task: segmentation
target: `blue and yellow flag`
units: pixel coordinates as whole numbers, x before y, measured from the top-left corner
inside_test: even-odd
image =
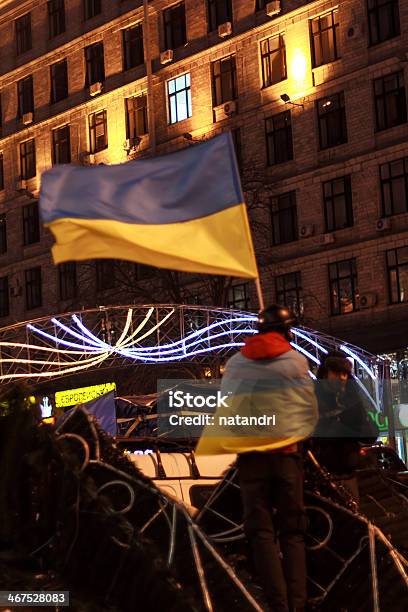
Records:
[[[42,176],[40,207],[44,223],[53,232],[56,242],[52,249],[55,264],[67,261],[105,258],[123,259],[169,269],[253,278],[257,277],[257,268],[245,205],[241,188],[231,134],[223,134],[204,143],[162,156],[132,161],[124,164],[83,167],[72,165],[57,165]]]

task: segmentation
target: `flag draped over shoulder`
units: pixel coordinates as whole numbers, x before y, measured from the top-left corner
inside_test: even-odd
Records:
[[[245,204],[243,198],[231,134],[222,134],[204,143],[162,156],[132,161],[125,164],[84,167],[72,165],[59,165],[43,174],[40,198],[40,210],[44,222],[54,235],[53,255],[55,263],[76,260],[107,258],[128,260],[169,269],[253,278],[258,275]]]

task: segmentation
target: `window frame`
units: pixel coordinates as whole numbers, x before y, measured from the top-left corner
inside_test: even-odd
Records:
[[[8,275],[0,277],[0,318],[4,318],[10,316],[10,307],[9,290],[9,286]]]
[[[71,163],[71,148],[70,127],[69,123],[59,127],[52,130],[52,153],[53,165],[63,164],[67,164]],[[67,153],[65,162],[60,160],[61,156],[60,152],[64,145],[66,146],[66,151]]]
[[[148,101],[146,93],[143,93],[138,95],[132,96],[125,98],[126,133],[126,138],[129,139],[137,137],[141,137],[148,134]],[[136,106],[136,101],[143,101],[144,105]],[[128,108],[132,102],[132,109]],[[132,131],[132,123],[134,128]],[[143,129],[139,129],[141,125]]]
[[[399,214],[403,214],[408,212],[408,157],[402,157],[379,165],[379,174],[381,190],[381,217],[390,217]],[[405,210],[397,211],[395,209],[394,200],[395,200],[392,186],[394,180],[400,180],[403,179],[405,195]],[[392,176],[392,166],[401,163],[403,167],[403,172]],[[391,212],[387,212],[386,207],[386,201],[385,190],[388,184],[389,186],[389,199]],[[388,171],[388,177],[383,178],[383,171],[386,167]]]
[[[111,259],[100,259],[96,261],[95,267],[96,279],[96,289],[97,293],[113,289],[116,287],[115,260]],[[105,283],[107,278],[109,282]]]
[[[338,20],[339,10],[336,8],[310,19],[310,35],[311,47],[312,69],[315,69],[327,64],[332,63],[340,59],[338,39],[338,35],[340,23]],[[325,59],[324,54],[322,40],[322,35],[331,30],[333,30],[333,35],[334,57],[330,59]],[[331,17],[331,25],[327,27],[322,27],[322,20],[330,15]],[[319,64],[317,61],[316,50],[316,40],[318,40],[320,56],[322,60]],[[313,24],[318,23],[318,28],[317,32],[313,32]],[[335,13],[337,18],[337,22],[334,21],[334,17]]]
[[[139,22],[131,26],[122,30],[123,63],[123,70],[126,71],[144,64],[144,51],[143,28],[142,22]],[[137,55],[139,59],[136,63],[132,63],[133,54]]]
[[[291,110],[287,110],[280,113],[275,114],[269,117],[265,118],[265,134],[267,153],[267,166],[274,166],[282,163],[286,163],[294,159],[294,154]],[[285,133],[285,151],[288,153],[283,158],[281,154],[281,147],[279,146],[278,137],[280,138],[281,133]],[[276,123],[281,119],[286,123],[283,127],[276,126]],[[268,129],[269,122],[272,122],[272,129]],[[273,162],[271,158],[271,151],[273,149]],[[270,147],[270,140],[272,139],[273,147]]]
[[[166,81],[166,88],[168,112],[169,121],[169,125],[173,125],[182,121],[184,121],[192,117],[192,107],[191,84],[191,72],[186,72]],[[187,116],[179,119],[178,116],[178,97],[181,93],[185,92],[185,105],[187,112]],[[177,81],[183,77],[186,85],[180,89],[176,89],[177,85]],[[175,99],[174,109],[176,114],[176,118],[173,122],[172,105],[172,99]],[[173,83],[175,88],[174,92],[170,92],[170,84]],[[187,83],[187,76],[188,78],[188,86]]]
[[[284,305],[292,311],[299,317],[303,317],[304,311],[303,295],[302,276],[301,271],[293,271],[280,274],[275,277],[275,282],[276,300],[277,304]],[[292,302],[288,302],[287,294],[295,292],[295,300],[296,306],[294,307]],[[294,279],[293,285],[287,286],[292,278]],[[279,283],[282,283],[282,288],[279,287]]]
[[[280,34],[271,36],[260,41],[260,53],[262,82],[262,89],[265,89],[281,82],[287,79],[286,46],[284,34],[280,33]],[[273,56],[281,54],[280,64],[281,66],[281,77],[277,79],[273,79]],[[280,41],[277,48],[271,50],[270,46],[271,42],[276,40]],[[263,45],[267,44],[268,48],[267,52],[263,52]],[[267,68],[265,68],[265,64],[267,64]]]
[[[51,88],[50,93],[50,104],[54,104],[59,102],[69,97],[68,80],[68,69],[67,60],[63,59],[50,65],[50,84]],[[62,88],[64,95],[61,97],[57,97],[57,94],[61,92]],[[64,67],[62,71],[58,71],[58,66]]]
[[[23,244],[24,248],[40,242],[40,228],[39,209],[38,202],[34,201],[27,204],[22,207]]]
[[[385,251],[386,257],[386,263],[388,286],[388,290],[389,304],[392,305],[399,304],[403,304],[408,302],[408,290],[407,293],[407,299],[401,300],[400,271],[401,268],[408,268],[408,257],[406,263],[398,263],[398,252],[406,248],[408,254],[408,246],[404,246],[397,248],[389,249]],[[396,300],[393,299],[392,277],[392,272],[395,272],[396,288],[398,299]],[[395,264],[391,264],[389,261],[389,257],[392,252],[395,259]]]
[[[347,117],[344,90],[319,99],[316,102],[319,138],[319,150],[322,151],[348,143],[348,136]],[[338,123],[336,130],[333,130],[333,123],[335,119]],[[334,106],[332,110],[327,110],[333,103],[335,102]],[[324,144],[323,134],[325,134],[326,144]],[[335,140],[334,138],[337,133],[340,137]]]
[[[210,33],[218,30],[218,27],[224,23],[233,21],[233,17],[232,4],[231,0],[207,0],[208,29]],[[221,19],[220,14],[225,13],[226,19]]]
[[[25,270],[25,302],[26,310],[31,310],[42,307],[43,302],[42,289],[42,281],[41,266],[37,266]],[[36,300],[33,298],[39,298]]]
[[[52,39],[66,32],[65,11],[65,0],[49,0],[47,4],[48,8],[49,39]]]
[[[83,0],[84,21],[87,21],[95,17],[96,17],[102,13],[102,0]]]
[[[58,276],[59,298],[60,301],[65,301],[75,299],[77,296],[78,291],[77,278],[77,267],[75,261],[69,261],[58,265]]]
[[[235,54],[232,54],[211,62],[212,89],[213,107],[217,107],[233,100],[237,100],[237,81],[236,58]],[[228,98],[228,92],[224,91],[225,87],[223,87],[224,82],[223,77],[224,74],[229,75],[230,84],[226,89],[231,92],[231,96]],[[223,71],[223,65],[229,65],[230,69]],[[220,95],[218,97],[218,85],[219,83]],[[216,73],[217,68],[220,70]]]
[[[354,223],[352,196],[351,175],[346,175],[342,177],[336,177],[327,181],[322,181],[322,190],[325,224],[325,232],[329,233],[352,227]],[[346,220],[346,225],[339,225],[336,221],[336,198],[341,196],[344,196],[344,209]],[[334,184],[343,180],[343,192],[336,194],[333,193]],[[331,195],[326,195],[326,187],[331,186]],[[330,216],[333,220],[332,227],[329,221]],[[328,209],[329,205],[331,208],[331,215],[329,215]]]
[[[348,259],[332,262],[328,264],[329,291],[330,297],[330,312],[331,316],[337,316],[355,313],[360,311],[359,300],[358,280],[357,263],[357,259],[354,257]],[[348,312],[342,310],[341,303],[341,282],[348,279],[350,279],[350,284],[352,303],[352,309]],[[340,265],[344,265],[345,264],[349,264],[349,274],[344,276],[340,275],[339,270]],[[336,285],[337,293],[337,307],[335,309],[333,289]],[[331,270],[336,268],[336,277],[332,278]]]
[[[22,119],[23,115],[30,113],[34,113],[34,96],[33,81],[33,77],[31,74],[17,81],[17,92],[18,104],[17,115],[19,119]]]
[[[297,213],[297,194],[295,189],[287,192],[281,193],[271,197],[269,201],[269,208],[271,220],[271,235],[273,247],[296,242],[299,238],[299,233]],[[290,205],[283,206],[287,200]],[[288,230],[286,237],[285,228],[287,231],[290,226],[290,233]]]
[[[399,36],[401,32],[401,26],[399,4],[399,0],[386,0],[379,4],[377,0],[367,0],[367,16],[368,28],[369,46],[375,46]],[[381,17],[381,13],[386,6],[390,14],[392,10],[392,15],[391,19],[392,23],[392,33],[385,37],[381,35],[381,27],[384,21]],[[378,39],[374,40],[372,17],[375,20]],[[370,2],[374,5],[370,7]]]
[[[247,283],[242,283],[231,285],[228,292],[227,301],[227,307],[236,310],[241,310],[248,311],[250,308],[249,283],[245,282]],[[235,290],[243,290],[244,298],[243,296],[244,306],[242,307],[236,303],[242,301],[235,298]],[[229,297],[232,295],[232,298]]]
[[[163,25],[163,42],[164,46],[163,51],[171,49],[176,49],[186,45],[187,43],[186,15],[185,10],[185,2],[183,1],[172,5],[164,9],[162,17]],[[180,40],[174,40],[178,38]]]
[[[4,153],[2,152],[0,152],[0,191],[3,191],[5,187],[4,176]]]
[[[377,78],[373,80],[374,99],[376,126],[376,132],[382,131],[405,124],[408,120],[406,91],[403,71],[399,70]],[[392,96],[396,96],[397,100],[397,104],[402,108],[398,109],[403,113],[396,123],[391,123],[388,117],[390,100],[392,100]],[[397,77],[397,87],[387,91],[386,84],[386,80],[393,77]],[[383,107],[383,113],[384,123],[380,125],[379,103],[382,101]],[[376,84],[378,84],[382,82],[382,92],[378,94],[376,91]]]
[[[7,218],[6,213],[0,213],[0,255],[6,254],[8,249],[7,232]]]
[[[31,11],[21,16],[15,20],[15,31],[16,51],[16,55],[19,56],[31,50],[32,48],[32,39],[31,16]]]
[[[37,173],[36,164],[36,151],[35,138],[31,138],[20,143],[20,178],[23,180],[28,180],[35,177]],[[27,150],[28,144],[32,145],[31,150]],[[27,170],[31,168],[31,172]],[[31,159],[31,162],[27,161]]]
[[[102,108],[100,111],[96,111],[90,114],[88,117],[89,134],[90,152],[91,154],[95,154],[100,152],[108,148],[108,133],[107,110]],[[105,142],[104,147],[100,147],[97,145],[98,139],[102,136],[97,136],[96,132],[99,125],[101,125],[102,123],[104,127],[104,131],[103,135]],[[102,119],[100,122],[97,118],[102,115]]]
[[[105,80],[105,71],[104,48],[103,41],[99,41],[90,45],[89,45],[84,48],[85,60],[85,87],[89,87],[96,83],[103,83]]]

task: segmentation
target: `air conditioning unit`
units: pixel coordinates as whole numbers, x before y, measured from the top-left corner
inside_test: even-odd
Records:
[[[125,141],[123,147],[128,153],[134,150],[139,146],[141,142],[141,138],[137,136],[128,139]]]
[[[219,121],[224,120],[230,117],[237,112],[237,105],[236,101],[231,101],[214,108],[215,121]]]
[[[326,233],[325,235],[324,233],[321,239],[321,243],[324,245],[328,245],[331,244],[335,242],[335,237],[334,233]]]
[[[226,22],[224,23],[219,25],[218,28],[218,36],[222,38],[223,38],[232,34],[232,23],[230,22]]]
[[[173,61],[174,54],[172,49],[168,49],[160,54],[160,63],[163,65],[167,64]]]
[[[280,0],[277,0],[269,2],[266,5],[266,12],[269,17],[275,16],[281,12],[281,4]]]
[[[360,296],[360,300],[359,302],[360,308],[369,308],[374,306],[377,304],[378,298],[377,294],[374,292],[368,292]]]
[[[94,96],[99,94],[102,93],[103,85],[101,82],[97,82],[90,85],[89,90],[89,92],[90,96]]]
[[[379,233],[380,232],[391,229],[392,225],[391,220],[390,218],[382,218],[377,220],[376,225],[376,229]]]
[[[24,125],[28,125],[32,123],[33,121],[33,114],[32,112],[28,112],[28,113],[23,114],[22,118],[22,122]]]
[[[299,234],[301,238],[311,237],[314,233],[314,225],[312,224],[307,224],[305,225],[300,226],[299,230]]]

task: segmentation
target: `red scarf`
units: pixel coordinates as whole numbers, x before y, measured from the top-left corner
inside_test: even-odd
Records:
[[[276,332],[271,332],[264,334],[257,334],[246,339],[245,346],[241,348],[241,353],[247,358],[252,360],[269,359],[275,358],[291,350],[291,346],[288,340],[280,334]]]

